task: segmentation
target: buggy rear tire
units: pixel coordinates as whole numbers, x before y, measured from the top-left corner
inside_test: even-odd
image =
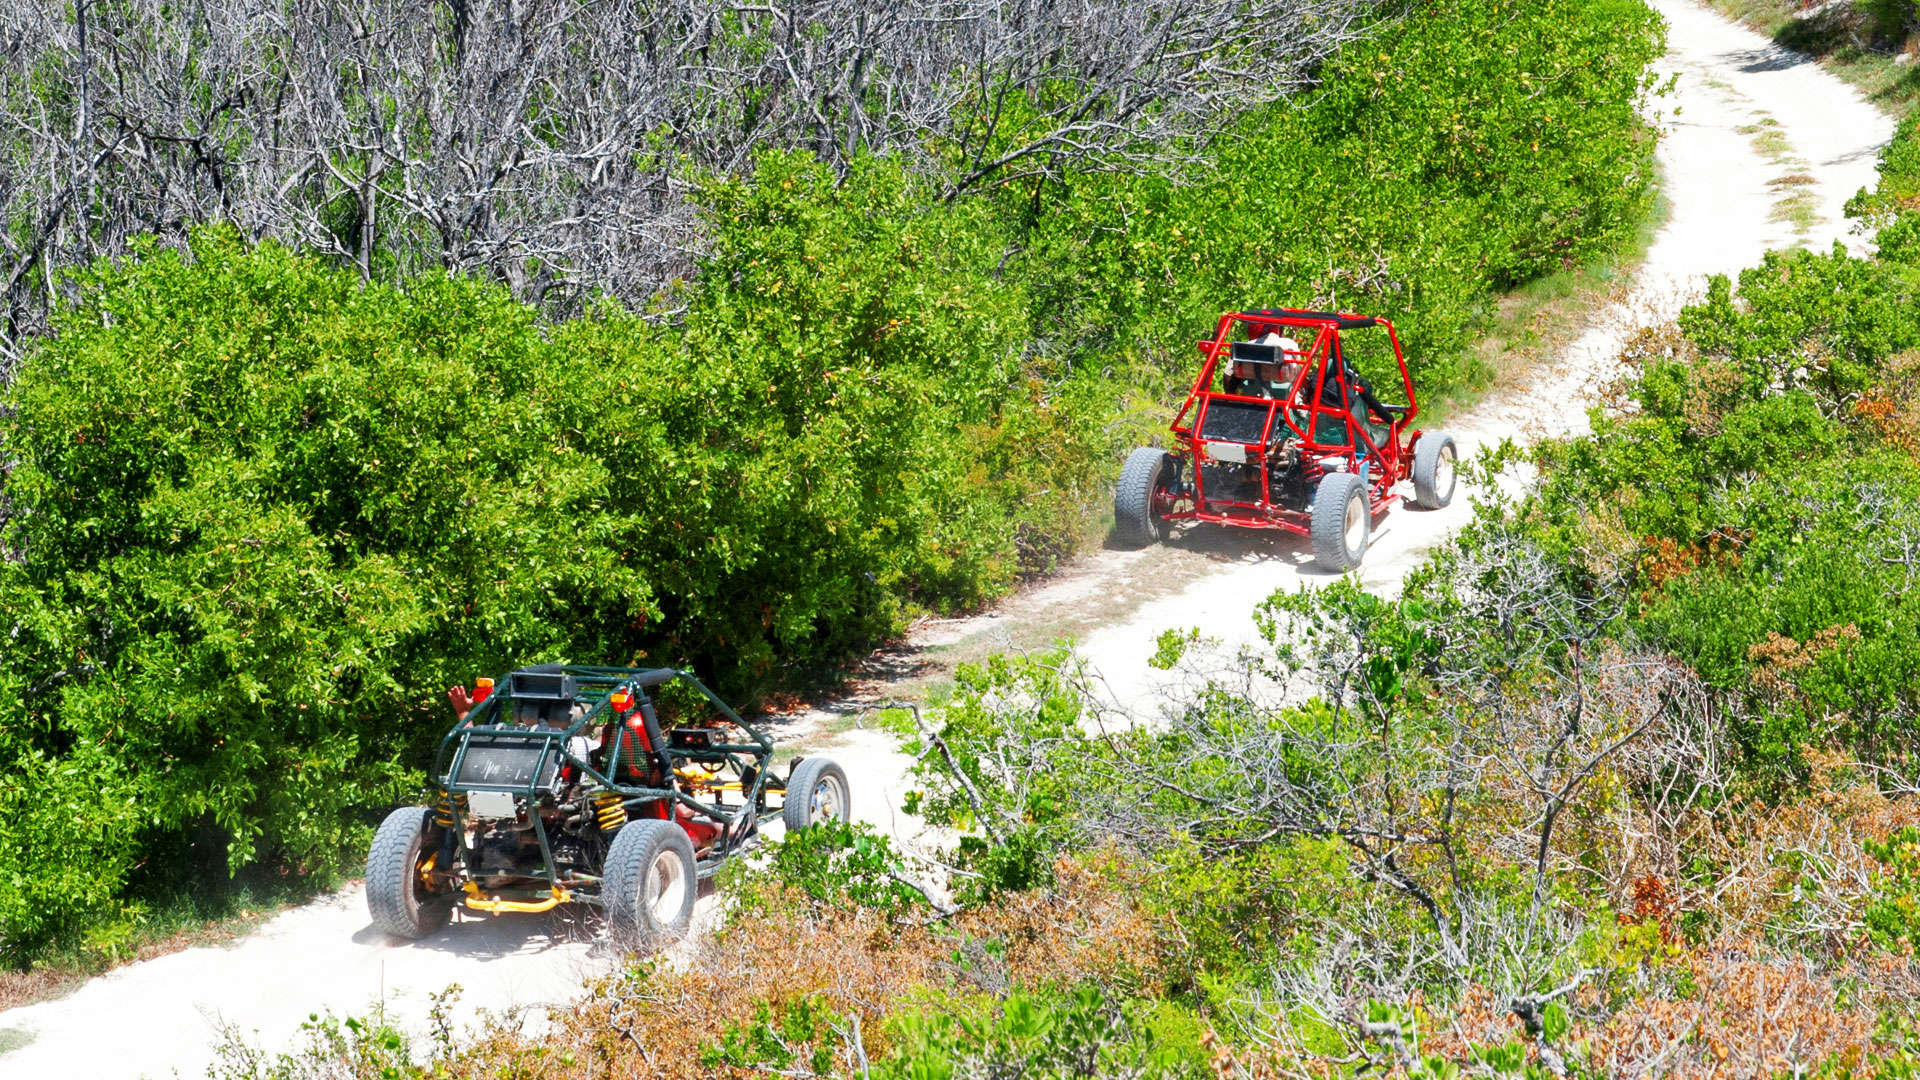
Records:
[[[1116,538],[1123,544],[1134,547],[1145,547],[1165,540],[1169,531],[1169,522],[1155,511],[1156,497],[1165,486],[1172,466],[1171,456],[1164,451],[1153,448],[1135,448],[1124,463],[1115,494],[1114,509]]]
[[[403,807],[391,812],[378,828],[367,857],[365,889],[369,912],[376,928],[392,936],[417,941],[441,928],[449,921],[453,905],[451,895],[436,895],[428,891],[420,876],[423,861],[438,850],[438,830],[432,823],[431,811],[422,807]]]
[[[1325,569],[1338,573],[1357,567],[1364,555],[1370,539],[1371,513],[1365,485],[1356,473],[1334,472],[1323,477],[1318,486],[1310,518],[1310,538],[1316,561]]]
[[[787,783],[782,814],[786,830],[792,833],[829,820],[844,822],[850,820],[850,800],[848,783],[844,770],[830,759],[819,757],[810,757],[802,760],[793,768]]]
[[[1415,445],[1411,474],[1414,484],[1416,505],[1434,511],[1446,507],[1452,499],[1457,483],[1457,450],[1454,438],[1449,434],[1442,432],[1423,433]]]
[[[629,821],[616,835],[604,863],[602,894],[610,936],[617,944],[640,951],[652,951],[685,937],[689,929],[698,887],[695,852],[689,835],[676,823],[652,818]]]

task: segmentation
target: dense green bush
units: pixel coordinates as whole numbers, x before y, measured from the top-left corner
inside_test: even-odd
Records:
[[[1748,766],[1777,781],[1806,747],[1836,747],[1875,761],[1908,758],[1920,705],[1920,616],[1906,598],[1915,584],[1915,545],[1920,542],[1920,443],[1913,438],[1914,359],[1920,336],[1920,279],[1909,237],[1920,216],[1911,196],[1920,182],[1920,127],[1910,117],[1883,154],[1880,184],[1852,201],[1851,212],[1882,230],[1879,256],[1776,251],[1733,281],[1717,277],[1703,300],[1680,315],[1677,335],[1642,343],[1632,412],[1598,419],[1593,436],[1542,449],[1547,475],[1532,511],[1571,555],[1598,532],[1640,546],[1641,592],[1634,623],[1740,702],[1734,721]]]
[[[1031,234],[1037,342],[1093,341],[1110,350],[1156,352],[1187,377],[1192,345],[1224,307],[1334,305],[1398,319],[1421,391],[1451,391],[1485,377],[1465,345],[1490,311],[1496,291],[1614,250],[1642,223],[1653,201],[1652,133],[1640,124],[1635,106],[1653,87],[1646,68],[1664,49],[1659,17],[1637,0],[1582,3],[1559,0],[1446,0],[1417,6],[1332,61],[1309,102],[1252,119],[1221,141],[1209,170],[1185,185],[1168,178],[1087,178],[1060,192]]]
[[[0,937],[11,950],[40,937],[21,929],[91,905],[153,844],[211,827],[227,849],[199,871],[215,878],[263,853],[294,867],[327,867],[359,837],[355,810],[400,797],[401,760],[415,761],[442,715],[425,710],[431,692],[518,657],[603,648],[651,605],[647,583],[622,563],[604,467],[565,445],[589,407],[525,310],[492,288],[461,280],[422,281],[412,292],[360,287],[346,274],[270,245],[249,249],[227,235],[199,236],[191,259],[160,252],[85,275],[89,305],[69,312],[11,391],[5,443],[18,460],[8,490],[19,508],[6,539],[23,556],[0,576],[13,633],[7,670],[9,772],[29,772],[34,821],[93,804],[67,826],[27,832],[36,844],[83,826],[94,834],[54,859],[8,860],[16,889],[0,888]],[[28,901],[66,865],[93,887]]]
[[[987,426],[1013,379],[986,361],[1011,350],[994,339],[992,296],[967,288],[950,246],[930,251],[916,280],[862,244],[857,204],[873,205],[870,188],[752,202],[753,191],[716,194],[716,206],[753,219],[741,228],[799,264],[826,261],[820,294],[754,310],[729,304],[770,284],[719,272],[681,340],[620,314],[549,329],[495,287],[441,278],[402,290],[360,284],[318,261],[215,232],[198,235],[190,259],[166,251],[87,274],[88,305],[69,312],[15,385],[6,442],[20,457],[9,491],[22,509],[7,536],[24,557],[4,571],[7,606],[17,620],[7,673],[25,725],[9,729],[9,761],[56,760],[21,797],[102,803],[101,861],[75,864],[101,884],[42,911],[96,902],[145,846],[211,825],[224,839],[232,867],[264,854],[296,866],[325,866],[357,840],[356,809],[394,800],[442,727],[435,691],[520,662],[556,657],[693,662],[735,690],[764,686],[786,664],[828,657],[886,630],[901,598],[973,600],[1007,574],[991,565],[1009,531],[992,485],[968,481],[970,443],[949,436],[971,419]],[[898,254],[909,214],[880,216],[878,245]],[[795,179],[819,184],[821,171],[795,161]]]

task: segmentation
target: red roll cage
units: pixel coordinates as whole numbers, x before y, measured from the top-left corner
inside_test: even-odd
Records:
[[[1391,503],[1389,489],[1409,475],[1412,441],[1420,434],[1410,427],[1419,410],[1397,332],[1389,319],[1352,314],[1291,309],[1264,309],[1222,314],[1211,337],[1197,343],[1205,362],[1170,428],[1184,445],[1191,465],[1191,489],[1185,506],[1168,505],[1161,508],[1169,520],[1198,520],[1307,534],[1307,514],[1273,504],[1272,472],[1264,453],[1280,422],[1288,425],[1311,480],[1339,468],[1366,475],[1369,507],[1377,515]],[[1377,443],[1364,423],[1355,423],[1352,409],[1357,398],[1340,342],[1342,332],[1384,326],[1397,364],[1406,404],[1382,406],[1391,416],[1385,438]],[[1213,390],[1213,379],[1223,358],[1231,362],[1234,340],[1245,342],[1286,330],[1310,330],[1313,340],[1298,353],[1300,368],[1279,398]],[[1237,461],[1260,466],[1259,502],[1209,497],[1200,465],[1209,460],[1224,460],[1213,447],[1231,448],[1232,443],[1262,448],[1257,457],[1240,450]],[[1268,415],[1257,439],[1219,439],[1197,434],[1207,430],[1207,412],[1216,402],[1263,407]],[[1340,432],[1341,442],[1322,442],[1315,437]],[[1236,325],[1244,329],[1239,340],[1231,337]],[[1329,376],[1338,394],[1326,394]]]

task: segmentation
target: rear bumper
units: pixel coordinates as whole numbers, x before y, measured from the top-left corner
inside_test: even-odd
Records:
[[[1284,531],[1304,536],[1309,534],[1309,518],[1304,512],[1280,510],[1261,511],[1248,508],[1240,512],[1191,509],[1174,511],[1166,515],[1167,521],[1198,521],[1244,528]]]

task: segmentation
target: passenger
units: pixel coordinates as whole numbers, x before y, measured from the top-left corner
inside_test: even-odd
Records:
[[[1222,385],[1225,393],[1280,398],[1291,385],[1293,374],[1297,373],[1297,363],[1291,363],[1284,358],[1277,362],[1237,360],[1233,362],[1229,375]],[[1249,343],[1266,347],[1276,347],[1288,356],[1298,357],[1302,350],[1297,342],[1270,329],[1266,334]]]
[[[1284,398],[1293,386],[1305,364],[1304,352],[1299,343],[1290,337],[1280,337],[1272,343],[1281,348],[1283,355],[1274,376],[1272,396],[1276,398]],[[1268,338],[1276,337],[1269,333]]]
[[[1236,395],[1243,395],[1251,393],[1256,383],[1255,363],[1237,359],[1230,362],[1228,373],[1222,382],[1222,391],[1227,394]]]

